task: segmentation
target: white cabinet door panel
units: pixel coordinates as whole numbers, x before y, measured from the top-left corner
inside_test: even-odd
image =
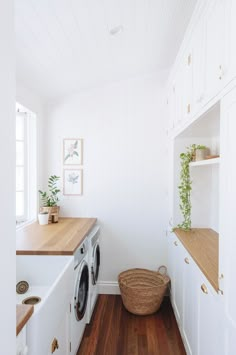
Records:
[[[183,315],[183,286],[184,288],[183,281],[183,267],[184,249],[182,245],[179,240],[176,239],[178,238],[174,238],[174,240],[172,244],[172,253],[174,261],[174,291],[173,304],[179,325],[182,327]]]
[[[198,328],[198,312],[199,292],[198,288],[199,282],[199,276],[196,265],[186,251],[184,255],[183,266],[184,283],[183,294],[183,301],[184,305],[183,312],[183,332],[188,349],[189,354],[193,355],[197,354],[197,348],[198,344],[197,340]]]
[[[210,3],[206,17],[206,29],[205,33],[206,39],[205,58],[206,64],[205,62],[206,88],[206,96],[208,100],[212,99],[219,92],[223,85],[223,79],[225,67],[225,56],[224,58],[225,50],[225,2],[221,0],[215,0]]]
[[[226,68],[225,73],[226,77],[226,81],[229,82],[236,77],[236,19],[236,1],[234,0],[226,0],[226,20],[227,18],[226,25]]]
[[[200,276],[199,291],[199,326],[198,349],[198,355],[208,355],[212,354],[217,355],[225,355],[225,346],[224,323],[225,325],[224,317],[222,301],[222,296],[217,294],[202,275]],[[203,293],[204,289],[207,293]],[[203,290],[200,288],[203,287]]]
[[[220,212],[221,219],[220,220],[220,273],[224,275],[220,286],[224,293],[224,304],[227,321],[229,343],[232,343],[230,334],[234,331],[236,335],[236,301],[235,303],[236,287],[235,279],[236,261],[235,252],[236,248],[235,227],[236,211],[235,207],[236,193],[236,146],[235,142],[236,122],[236,88],[223,98],[221,106],[221,179]]]

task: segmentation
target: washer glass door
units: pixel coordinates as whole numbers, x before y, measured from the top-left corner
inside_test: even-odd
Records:
[[[82,319],[86,311],[88,297],[89,279],[89,273],[88,266],[86,262],[82,262],[82,264],[79,271],[76,286],[76,290],[74,300],[74,304],[75,314],[76,318],[78,321]]]
[[[95,285],[97,283],[99,275],[100,263],[100,249],[99,244],[95,244],[94,249],[93,247],[92,264],[91,268],[92,278],[92,284]]]

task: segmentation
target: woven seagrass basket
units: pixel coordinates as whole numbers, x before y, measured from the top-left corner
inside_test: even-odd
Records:
[[[122,300],[125,307],[128,311],[134,314],[139,315],[146,315],[154,313],[158,310],[162,302],[168,286],[170,280],[166,273],[166,266],[161,266],[157,272],[145,269],[141,269],[137,268],[124,271],[119,274],[118,279]],[[161,268],[165,270],[163,274],[159,272]]]

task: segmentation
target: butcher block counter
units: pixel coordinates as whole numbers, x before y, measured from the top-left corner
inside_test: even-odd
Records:
[[[96,218],[59,218],[59,222],[46,225],[40,225],[36,222],[26,227],[21,230],[17,231],[16,244],[16,255],[73,255],[76,250],[95,224],[97,220]]]
[[[32,305],[27,305],[21,304],[23,305],[16,305],[16,335],[18,335],[31,316],[33,313],[33,309],[34,309]]]
[[[194,260],[203,273],[216,291],[219,291],[218,272],[219,246],[219,235],[214,230],[206,228],[192,228],[191,231],[184,231],[180,229],[175,229],[174,231],[176,235],[182,243]]]

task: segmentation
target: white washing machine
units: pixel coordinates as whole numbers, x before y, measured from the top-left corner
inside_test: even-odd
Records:
[[[88,253],[88,242],[87,237],[80,247],[76,251],[74,255],[74,289],[73,298],[71,304],[72,307],[71,312],[71,354],[76,355],[82,338],[87,321],[88,303],[89,305],[89,276]]]
[[[100,247],[99,242],[100,228],[99,226],[95,226],[92,230],[88,236],[89,248],[89,269],[90,273],[89,278],[89,297],[88,314],[87,321],[89,324],[93,313],[93,311],[97,300],[98,294],[98,282],[100,266]]]

